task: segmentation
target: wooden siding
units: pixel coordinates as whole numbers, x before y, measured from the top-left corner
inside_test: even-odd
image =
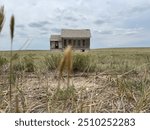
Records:
[[[61,34],[62,35],[51,35],[50,44],[51,49],[63,49],[69,45],[70,45],[74,48],[72,49],[83,50],[89,50],[90,48],[90,40],[91,34],[89,29],[74,30],[70,29],[62,29]]]
[[[62,41],[62,46],[64,49],[67,45],[71,45],[74,49],[81,49],[79,48],[84,49],[89,49],[90,47],[90,38],[82,39],[73,39],[63,38]]]

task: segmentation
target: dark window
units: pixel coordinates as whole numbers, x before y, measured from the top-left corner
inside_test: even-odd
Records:
[[[83,40],[83,48],[85,45],[85,40]]]
[[[75,48],[76,44],[76,40],[73,41],[73,45]]]
[[[71,45],[71,40],[67,41],[69,42],[69,45]]]
[[[86,50],[83,49],[80,51],[84,52]]]
[[[78,40],[78,45],[80,48],[80,40]]]
[[[64,40],[64,44],[66,44],[66,40]]]
[[[58,49],[60,47],[58,45],[58,41],[55,41],[55,48]]]
[[[64,47],[66,47],[66,40],[64,40]]]

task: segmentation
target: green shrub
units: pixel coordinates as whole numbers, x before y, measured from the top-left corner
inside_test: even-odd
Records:
[[[76,72],[91,72],[95,71],[96,67],[95,60],[92,55],[88,54],[85,54],[77,53],[73,55],[73,71]],[[44,62],[46,66],[48,69],[49,70],[53,70],[57,69],[60,63],[62,55],[58,53],[56,54],[52,54],[49,56],[45,56],[44,58]]]
[[[32,55],[28,55],[24,57],[23,60],[24,65],[26,73],[27,72],[34,72],[35,70],[34,59]]]
[[[21,71],[25,70],[25,65],[21,62],[13,64],[13,70],[16,71]]]
[[[20,56],[16,53],[12,55],[12,60],[17,60],[19,57]]]
[[[45,56],[44,58],[44,62],[48,69],[48,70],[52,70],[57,69],[59,64],[61,60],[62,55],[60,54],[52,54],[49,56]]]
[[[87,54],[75,54],[73,60],[73,71],[76,72],[91,72],[95,71],[96,67],[96,65],[94,59],[91,58],[94,56]]]
[[[8,63],[8,61],[5,57],[0,56],[0,66],[1,68],[4,64]]]

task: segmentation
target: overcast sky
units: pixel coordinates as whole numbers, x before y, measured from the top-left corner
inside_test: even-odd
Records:
[[[150,47],[150,0],[0,0],[0,5],[4,5],[5,9],[6,19],[4,27],[0,36],[0,50],[9,50],[10,46],[10,37],[9,24],[11,15],[14,14],[15,16],[15,35],[13,48],[18,50],[19,49],[49,49],[49,39],[51,34],[60,34],[61,28],[82,29],[91,29],[91,36],[92,34],[91,43],[91,48],[126,47]],[[23,46],[26,41],[27,44]]]

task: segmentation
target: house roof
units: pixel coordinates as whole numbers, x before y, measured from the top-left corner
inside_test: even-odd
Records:
[[[61,32],[61,37],[64,38],[87,38],[91,37],[90,29],[62,29]]]
[[[51,41],[61,41],[61,35],[51,35],[50,40]]]

